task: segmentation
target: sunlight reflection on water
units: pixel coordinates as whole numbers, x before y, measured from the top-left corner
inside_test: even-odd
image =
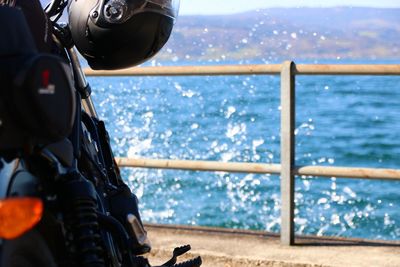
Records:
[[[280,120],[279,79],[275,77],[232,77],[176,78],[112,78],[90,79],[94,92],[93,96],[100,115],[107,123],[115,152],[119,156],[176,159],[279,163],[279,130]],[[300,165],[353,166],[399,168],[400,142],[400,118],[398,108],[400,103],[399,78],[357,77],[301,77],[297,82],[296,162]],[[279,177],[274,175],[239,174],[136,169],[123,169],[123,175],[140,199],[144,219],[150,222],[199,225],[267,230],[277,232],[280,228],[280,196]],[[400,235],[399,182],[369,181],[338,179],[322,179],[303,176],[296,179],[296,232],[302,234],[332,235],[382,239],[398,239]]]

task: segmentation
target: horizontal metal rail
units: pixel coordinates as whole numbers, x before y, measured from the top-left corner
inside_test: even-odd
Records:
[[[115,158],[117,163],[121,167],[149,168],[162,169],[172,169],[198,171],[208,171],[231,172],[244,173],[267,174],[281,174],[281,164],[275,164],[251,163],[227,162],[207,161],[173,160],[151,159]],[[296,166],[295,169],[294,174],[300,176],[330,177],[345,178],[371,179],[378,180],[396,180],[400,181],[400,170],[396,169],[357,168],[320,166]]]
[[[113,71],[95,71],[88,68],[84,70],[85,74],[88,76],[204,76],[227,75],[265,75],[270,74],[274,75],[280,74],[282,68],[282,64],[273,64],[269,65],[231,65],[209,66],[171,66],[149,67],[138,67]],[[400,65],[328,65],[324,64],[302,65],[295,65],[294,74],[297,75],[400,75]]]

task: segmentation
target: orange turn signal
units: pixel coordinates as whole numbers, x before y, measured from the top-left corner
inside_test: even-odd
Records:
[[[32,198],[24,197],[22,198],[11,198],[0,200],[0,238],[9,239],[13,239],[18,237],[25,233],[32,228],[41,220],[43,212],[43,204],[40,198]]]

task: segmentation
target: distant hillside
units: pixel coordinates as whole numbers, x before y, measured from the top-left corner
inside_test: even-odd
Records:
[[[180,16],[173,33],[167,45],[156,58],[163,61],[190,60],[236,61],[242,60],[279,61],[289,59],[305,60],[324,59],[342,59],[379,60],[395,59],[400,61],[400,8],[392,9],[339,7],[335,8],[273,8],[232,15],[214,16]]]
[[[167,46],[157,58],[161,60],[211,60],[215,61],[224,60],[240,60],[249,59],[253,60],[274,61],[286,59],[379,59],[400,59],[400,9],[353,8],[345,7],[337,8],[274,8],[233,15],[217,16],[180,16],[174,32]]]

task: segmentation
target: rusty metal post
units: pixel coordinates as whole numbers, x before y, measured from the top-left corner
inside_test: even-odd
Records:
[[[294,134],[295,126],[295,62],[288,61],[283,63],[281,73],[281,167],[281,219],[281,244],[289,246],[294,244],[294,211],[295,207],[294,198],[295,176],[294,177],[295,165],[295,138]]]

